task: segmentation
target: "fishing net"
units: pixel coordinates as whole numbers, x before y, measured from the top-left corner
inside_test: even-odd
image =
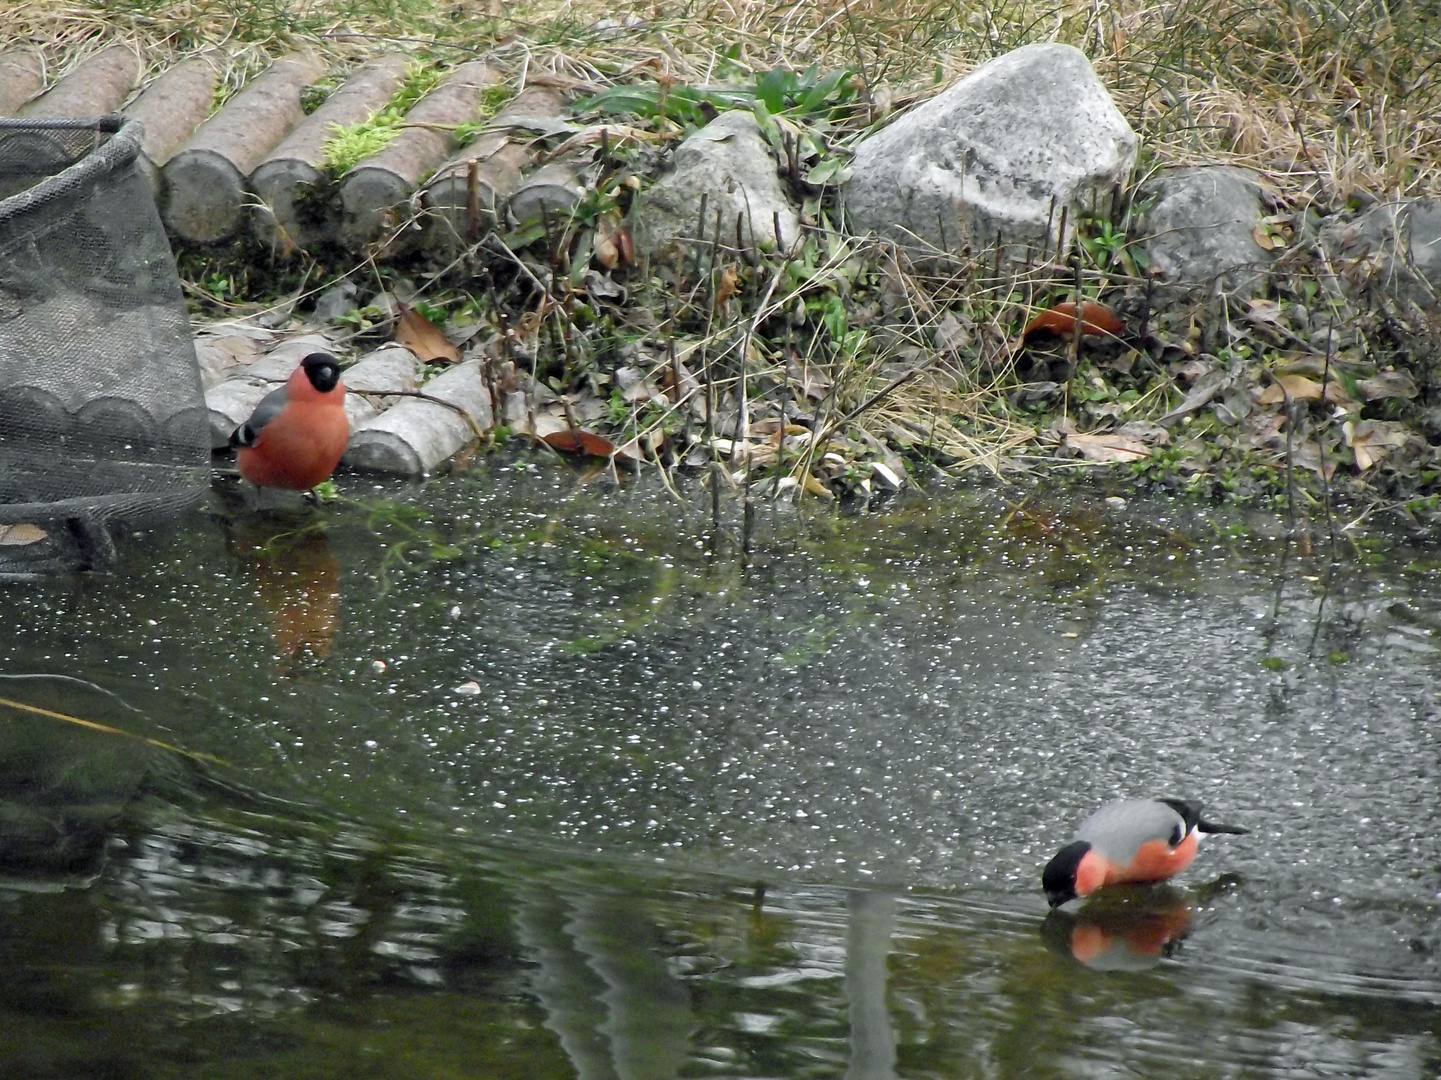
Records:
[[[144,129],[134,120],[115,115],[89,119],[0,119],[0,572],[84,567],[105,562],[114,521],[172,510],[197,497],[206,484],[209,445],[199,371],[173,257],[149,188],[135,166]]]

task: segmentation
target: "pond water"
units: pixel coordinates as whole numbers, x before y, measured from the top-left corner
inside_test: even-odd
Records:
[[[249,513],[226,486],[179,520],[118,535],[112,571],[0,584],[0,1074],[9,1077],[563,1077],[662,1080],[673,1077],[1430,1077],[1441,1075],[1441,724],[1441,560],[1369,525],[1301,553],[1277,518],[1076,491],[974,486],[916,492],[864,514],[761,503],[749,565],[736,552],[732,501],[716,543],[704,494],[672,495],[650,474],[621,480],[501,455],[420,487],[343,477],[344,502],[288,517]],[[1172,887],[1128,891],[1048,914],[1038,873],[1081,818],[1115,796],[1191,796],[1251,834],[1215,837]]]

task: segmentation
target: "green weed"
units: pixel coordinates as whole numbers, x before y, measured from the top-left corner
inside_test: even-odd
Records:
[[[326,166],[335,174],[344,173],[360,161],[381,151],[400,133],[407,112],[441,80],[442,72],[433,66],[418,63],[411,66],[403,83],[385,106],[366,121],[346,126],[332,125],[333,134],[324,147]]]
[[[633,116],[649,120],[668,120],[689,130],[703,126],[719,112],[734,109],[756,109],[758,104],[767,116],[784,116],[792,120],[839,119],[844,115],[840,110],[855,100],[857,93],[850,70],[841,69],[822,75],[815,64],[802,73],[778,67],[760,73],[747,83],[732,85],[667,85],[651,83],[620,84],[577,103],[574,111]]]
[[[484,131],[495,114],[514,97],[514,89],[509,83],[501,82],[488,87],[483,91],[477,109],[482,119],[457,125],[452,136],[460,145],[465,145],[473,141]]]

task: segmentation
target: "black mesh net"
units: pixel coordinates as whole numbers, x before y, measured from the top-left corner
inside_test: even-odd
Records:
[[[105,553],[107,522],[172,510],[197,497],[207,482],[208,436],[199,372],[174,260],[148,185],[134,166],[143,132],[139,123],[119,115],[77,120],[0,120],[0,574],[18,566],[35,569],[90,564]]]

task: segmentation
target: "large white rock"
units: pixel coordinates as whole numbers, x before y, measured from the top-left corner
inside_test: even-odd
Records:
[[[675,150],[671,169],[639,197],[633,215],[633,233],[637,249],[654,260],[697,249],[702,197],[705,202],[704,242],[715,242],[718,216],[720,245],[734,247],[739,235],[745,248],[789,250],[799,236],[799,220],[781,185],[775,161],[752,113],[738,110],[723,113],[702,129],[692,134]]]
[[[856,146],[851,177],[841,191],[849,228],[856,233],[874,232],[909,247],[957,250],[968,244],[975,250],[995,244],[998,230],[1011,255],[1023,255],[1027,245],[1040,253],[1051,220],[1050,250],[1055,251],[1062,206],[1069,206],[1068,237],[1079,211],[1108,212],[1114,184],[1124,184],[1135,161],[1137,138],[1082,52],[1066,44],[1045,43],[1025,46],[997,58]]]

